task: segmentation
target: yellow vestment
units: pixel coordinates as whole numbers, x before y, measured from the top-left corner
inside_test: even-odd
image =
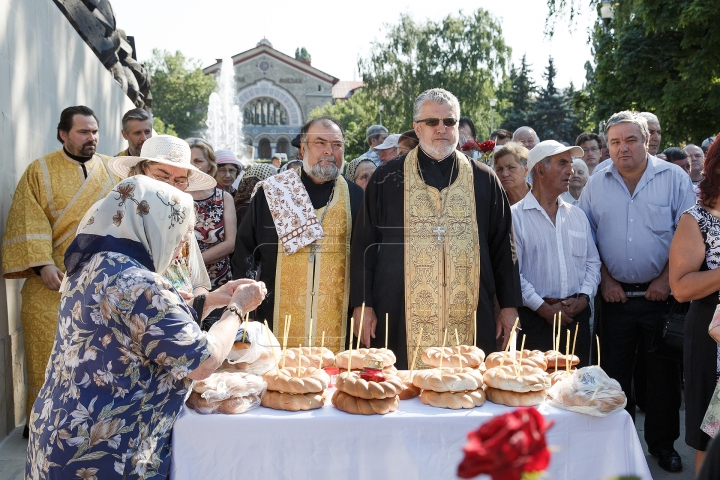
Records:
[[[348,186],[343,177],[338,176],[332,200],[328,206],[315,210],[317,217],[322,218],[325,208],[329,209],[322,223],[324,238],[309,245],[290,255],[284,253],[282,242],[278,241],[278,248],[275,287],[275,301],[273,327],[275,335],[282,341],[286,316],[292,315],[288,340],[288,347],[307,346],[308,333],[312,334],[314,346],[320,346],[323,331],[325,335],[324,346],[336,353],[344,348],[346,339],[347,317],[349,299],[350,245],[352,219]],[[310,333],[310,319],[314,320]]]
[[[108,168],[106,156],[97,155],[83,164],[87,174],[86,179],[82,164],[68,157],[61,149],[31,163],[21,178],[15,191],[2,243],[2,265],[4,278],[13,279],[27,278],[21,292],[22,298],[21,315],[28,379],[27,412],[31,411],[33,403],[44,381],[45,370],[55,337],[60,294],[46,288],[40,276],[36,275],[32,268],[54,265],[64,272],[64,253],[75,237],[77,226],[86,212],[96,201],[105,197],[117,181]]]

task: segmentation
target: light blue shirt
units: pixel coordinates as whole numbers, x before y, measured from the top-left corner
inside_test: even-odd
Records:
[[[371,147],[370,149],[359,157],[356,158],[367,158],[373,161],[377,167],[383,164],[380,160],[379,154],[375,152]]]
[[[694,205],[696,200],[690,179],[686,172],[676,165],[648,155],[648,164],[632,196],[613,163],[595,171],[582,191],[578,205],[586,214],[598,247],[601,259],[610,274],[615,280],[626,283],[647,283],[657,278],[667,264],[670,244],[678,221],[683,212]]]

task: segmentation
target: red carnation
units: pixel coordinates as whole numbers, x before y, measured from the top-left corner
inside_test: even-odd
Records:
[[[549,466],[550,454],[546,443],[545,434],[553,422],[546,423],[542,415],[535,408],[519,408],[514,411],[494,418],[468,434],[468,441],[464,447],[465,457],[458,467],[458,476],[462,478],[472,478],[481,474],[488,474],[495,480],[520,480],[524,472],[544,471]]]
[[[479,150],[483,153],[487,153],[493,151],[495,147],[495,142],[491,140],[487,140],[478,145]]]
[[[460,147],[462,151],[468,151],[479,150],[480,146],[477,142],[473,140],[469,140],[463,144]]]

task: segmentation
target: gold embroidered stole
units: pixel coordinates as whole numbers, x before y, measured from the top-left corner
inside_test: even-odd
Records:
[[[313,343],[319,347],[323,331],[325,334],[325,346],[336,353],[344,348],[346,337],[347,313],[349,300],[350,268],[350,244],[352,221],[349,192],[346,181],[340,175],[336,181],[333,198],[329,206],[315,210],[317,217],[321,218],[325,208],[329,208],[322,225],[324,239],[316,241],[316,252],[311,263],[312,245],[305,246],[294,254],[285,255],[282,243],[278,242],[273,330],[277,338],[282,342],[286,315],[292,315],[288,340],[288,347],[307,346],[308,333],[312,333]],[[313,319],[312,332],[309,332],[310,319]]]
[[[442,345],[444,329],[447,329],[447,344],[455,345],[455,329],[462,345],[473,344],[473,315],[478,305],[480,285],[480,254],[472,167],[469,159],[462,153],[456,151],[458,174],[457,179],[441,193],[436,189],[425,184],[418,170],[418,147],[407,154],[404,166],[404,226],[405,308],[408,362],[412,361],[416,339],[422,326],[423,330],[416,368],[428,368],[420,359],[424,348]],[[447,232],[439,250],[434,232],[440,224]],[[438,223],[437,214],[442,217]]]
[[[3,241],[3,270],[6,278],[22,278],[34,275],[31,267],[46,265],[51,261],[64,271],[64,253],[74,238],[78,224],[90,206],[107,195],[115,184],[116,179],[110,172],[106,162],[107,157],[95,154],[94,158],[85,163],[88,178],[84,177],[82,166],[66,157],[61,149],[37,160],[29,166],[17,186],[10,211]]]

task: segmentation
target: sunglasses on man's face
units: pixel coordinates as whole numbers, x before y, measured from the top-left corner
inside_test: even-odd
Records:
[[[439,125],[440,121],[447,127],[451,127],[457,124],[457,119],[450,117],[446,118],[429,118],[418,120],[417,119],[416,123],[424,123],[428,126],[433,127]]]

